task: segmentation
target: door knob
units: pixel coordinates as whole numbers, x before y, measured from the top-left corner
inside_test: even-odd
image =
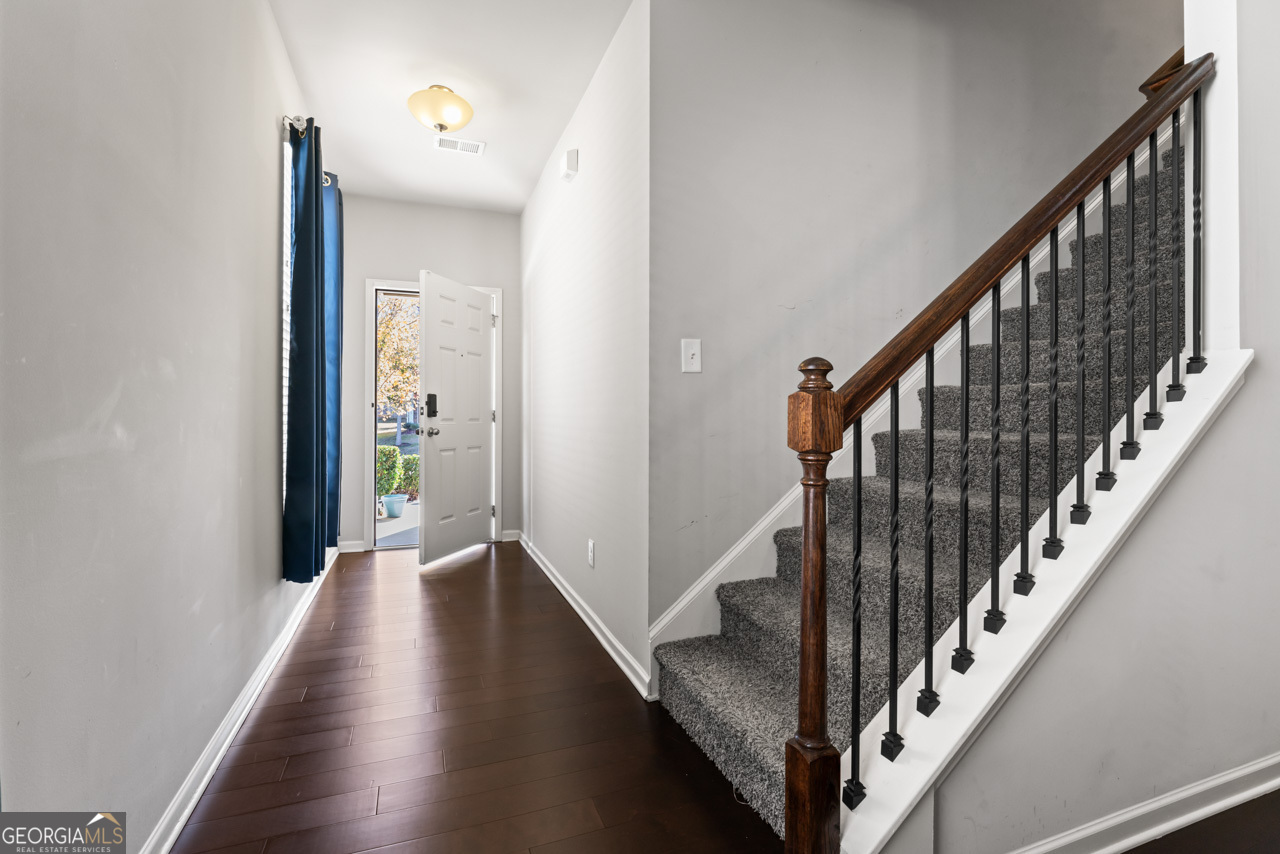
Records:
[[[427,427],[427,436],[430,437],[438,435],[440,431],[437,427]]]

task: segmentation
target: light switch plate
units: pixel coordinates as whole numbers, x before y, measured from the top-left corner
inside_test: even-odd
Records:
[[[682,339],[682,373],[702,373],[702,352],[701,339]]]

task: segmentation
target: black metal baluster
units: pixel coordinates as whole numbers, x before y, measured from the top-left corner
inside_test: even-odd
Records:
[[[924,660],[925,686],[920,691],[917,700],[917,711],[926,716],[931,715],[938,707],[940,699],[934,687],[933,647],[934,643],[934,543],[933,533],[934,511],[934,348],[930,347],[926,355],[926,391],[924,404],[925,453],[924,578]]]
[[[1111,467],[1111,434],[1113,426],[1111,405],[1112,391],[1112,367],[1111,338],[1112,316],[1112,286],[1111,175],[1104,178],[1103,189],[1102,225],[1104,248],[1103,289],[1103,340],[1102,363],[1103,384],[1102,413],[1102,436],[1103,470],[1097,473],[1095,488],[1100,491],[1110,491],[1118,481]]]
[[[860,780],[861,684],[862,608],[862,421],[860,416],[854,423],[852,442],[853,464],[853,520],[852,619],[852,644],[851,667],[852,682],[851,701],[851,771],[849,779],[845,783],[842,798],[846,807],[852,810],[866,798],[865,786]]]
[[[972,666],[974,659],[973,653],[968,647],[968,497],[969,475],[969,392],[970,326],[969,315],[967,311],[961,321],[961,399],[960,430],[961,460],[959,513],[960,517],[958,582],[959,592],[959,611],[958,615],[959,645],[954,649],[951,664],[953,670],[963,674]]]
[[[1050,237],[1050,289],[1049,398],[1048,456],[1049,496],[1049,536],[1044,539],[1042,553],[1045,558],[1058,559],[1065,548],[1058,534],[1058,408],[1058,359],[1059,355],[1058,278],[1059,269],[1058,248],[1058,226],[1053,226]]]
[[[1141,451],[1140,443],[1135,440],[1134,409],[1135,402],[1134,353],[1135,321],[1134,317],[1135,299],[1135,210],[1136,204],[1134,182],[1135,156],[1131,152],[1126,161],[1126,190],[1127,194],[1126,227],[1126,292],[1125,303],[1126,325],[1126,364],[1125,397],[1126,439],[1121,443],[1120,456],[1122,460],[1135,460]]]
[[[1158,430],[1162,426],[1163,417],[1158,408],[1158,392],[1157,383],[1159,366],[1158,323],[1157,243],[1158,233],[1158,135],[1154,131],[1149,135],[1148,148],[1149,196],[1148,201],[1149,220],[1148,229],[1148,355],[1149,411],[1145,414],[1143,424],[1144,430]]]
[[[1202,92],[1198,88],[1192,96],[1193,112],[1192,208],[1193,216],[1193,305],[1192,356],[1188,361],[1186,369],[1188,374],[1199,374],[1208,365],[1202,349],[1203,320],[1202,217],[1202,169],[1203,165],[1202,150]]]
[[[1172,298],[1174,302],[1173,337],[1171,364],[1172,379],[1166,390],[1166,400],[1173,403],[1185,399],[1185,387],[1180,380],[1180,361],[1184,343],[1183,326],[1182,262],[1183,254],[1183,205],[1181,175],[1182,163],[1180,120],[1181,106],[1172,113],[1172,134],[1173,168],[1171,177],[1173,198],[1172,231]]]
[[[1035,584],[1035,580],[1029,571],[1030,489],[1030,269],[1030,255],[1022,259],[1021,272],[1022,328],[1022,379],[1020,400],[1021,434],[1020,461],[1021,465],[1020,514],[1020,536],[1021,540],[1020,571],[1014,578],[1014,593],[1028,596]]]
[[[1005,614],[1000,608],[1000,566],[1002,559],[1000,528],[1000,449],[1001,433],[1000,412],[1001,282],[997,281],[993,287],[991,311],[992,324],[991,359],[992,368],[990,424],[991,437],[990,454],[991,476],[990,499],[990,553],[991,559],[990,588],[991,606],[986,612],[984,619],[984,630],[993,634],[999,633],[1006,621]]]
[[[903,739],[898,730],[898,651],[899,629],[899,548],[900,530],[899,507],[899,384],[896,380],[891,387],[890,426],[890,597],[889,658],[889,730],[884,735],[881,747],[881,754],[891,761],[895,760],[903,748]]]
[[[1085,418],[1086,387],[1085,352],[1085,302],[1086,298],[1085,277],[1086,244],[1085,235],[1085,204],[1079,202],[1076,213],[1077,264],[1076,289],[1076,484],[1077,488],[1076,501],[1071,507],[1070,520],[1071,524],[1086,524],[1091,514],[1090,506],[1085,501]]]

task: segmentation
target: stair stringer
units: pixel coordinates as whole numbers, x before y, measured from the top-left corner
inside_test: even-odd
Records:
[[[1202,373],[1181,377],[1187,391],[1184,401],[1161,405],[1167,416],[1159,431],[1144,431],[1140,426],[1149,401],[1144,393],[1133,406],[1142,451],[1135,461],[1118,461],[1119,442],[1125,438],[1124,418],[1112,430],[1113,466],[1120,480],[1112,492],[1096,492],[1090,483],[1085,493],[1094,513],[1085,526],[1066,523],[1075,497],[1075,478],[1058,495],[1064,552],[1056,562],[1040,557],[1039,545],[1048,533],[1047,513],[1039,519],[1029,534],[1036,585],[1028,597],[1012,593],[1013,578],[1021,566],[1017,549],[1002,563],[1000,600],[1008,621],[998,636],[981,631],[990,596],[990,580],[968,605],[970,640],[976,663],[963,676],[950,669],[951,652],[958,644],[958,624],[954,623],[933,648],[936,689],[943,698],[940,707],[928,718],[914,712],[916,695],[923,686],[923,661],[899,688],[900,726],[906,745],[894,763],[880,757],[880,741],[888,726],[888,707],[881,708],[860,735],[860,778],[868,790],[866,799],[853,811],[841,806],[841,850],[847,854],[878,854],[926,793],[952,768],[1018,685],[1206,431],[1243,384],[1253,350],[1207,352],[1208,368]],[[1100,447],[1085,464],[1089,478],[1102,467]],[[1160,397],[1172,376],[1168,363],[1159,374]],[[850,751],[842,756],[841,780],[849,777]]]

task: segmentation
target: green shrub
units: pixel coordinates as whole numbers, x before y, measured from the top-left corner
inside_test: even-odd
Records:
[[[417,500],[419,491],[419,454],[410,454],[402,456],[402,469],[399,487],[401,491],[408,495],[410,501]]]
[[[391,445],[379,445],[376,449],[375,472],[375,491],[377,496],[394,494],[401,481],[403,461],[398,447]]]

